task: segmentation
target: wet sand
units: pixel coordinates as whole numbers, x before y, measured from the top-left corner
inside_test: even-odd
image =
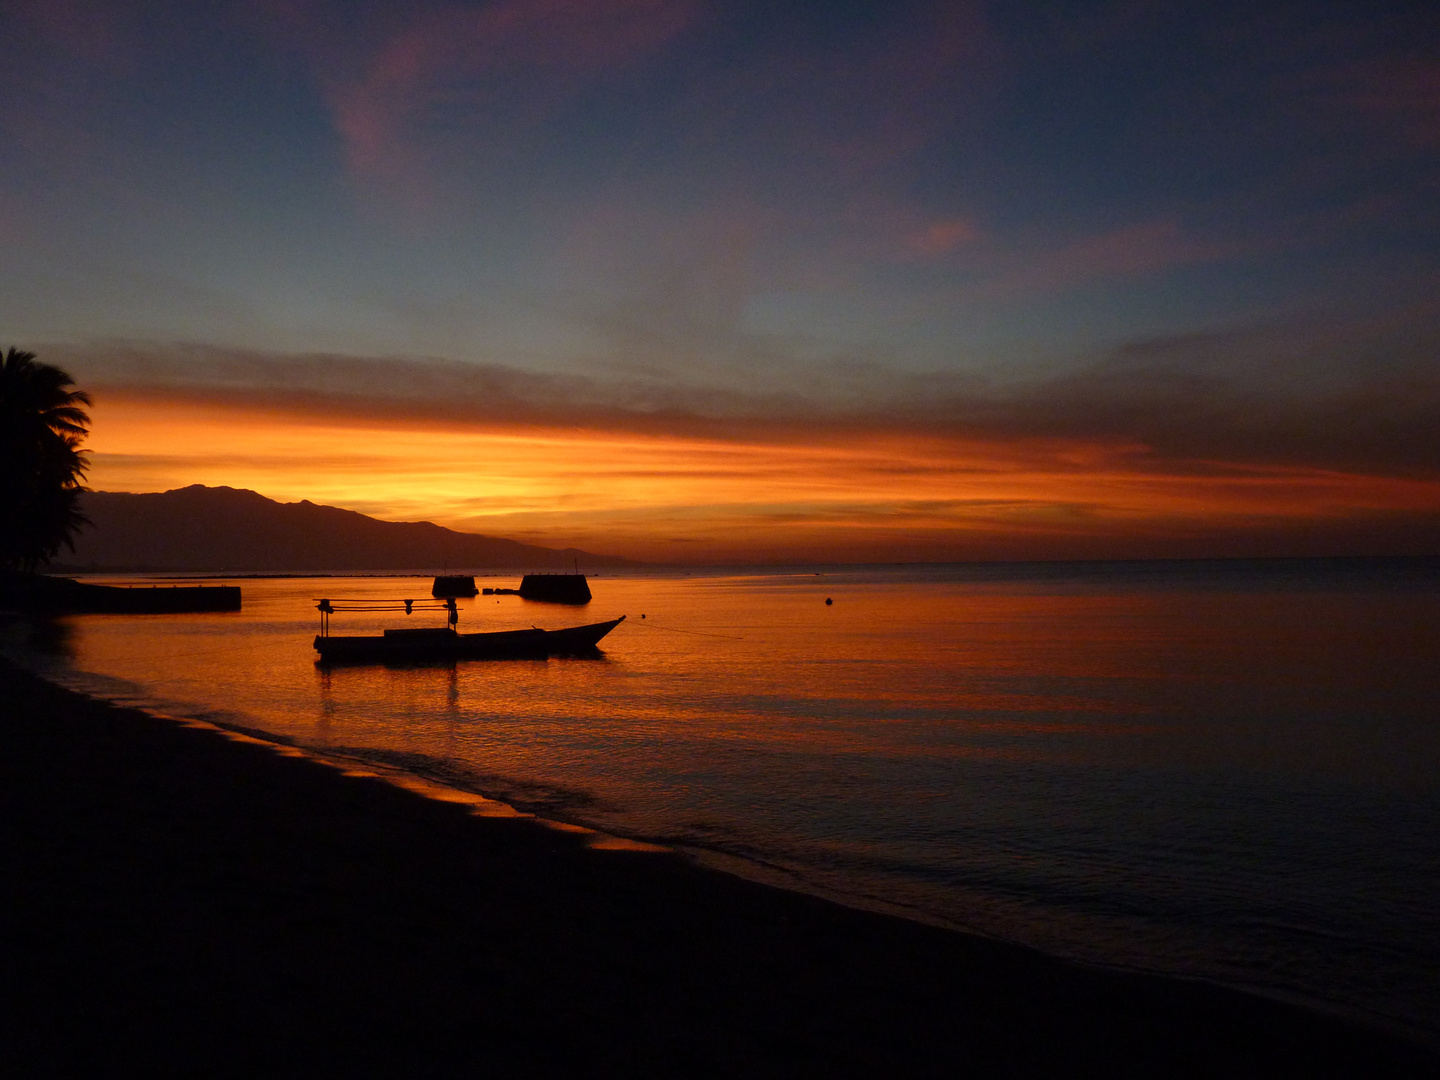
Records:
[[[589,850],[581,837],[522,819],[490,818],[270,747],[98,702],[42,682],[0,660],[0,1004],[10,1034],[0,1041],[0,1067],[6,1075],[103,1075],[137,1068],[198,1074],[534,1075],[1275,1076],[1436,1076],[1440,1055],[1384,1034],[1308,1011],[1201,984],[1092,970],[1019,948],[867,912],[729,877],[672,855]]]

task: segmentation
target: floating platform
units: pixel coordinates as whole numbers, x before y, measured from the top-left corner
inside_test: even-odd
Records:
[[[438,598],[461,597],[474,597],[479,593],[473,576],[461,575],[443,575],[434,577],[431,596]]]
[[[557,603],[580,605],[591,602],[592,596],[585,574],[527,574],[523,577],[518,594],[525,599]]]

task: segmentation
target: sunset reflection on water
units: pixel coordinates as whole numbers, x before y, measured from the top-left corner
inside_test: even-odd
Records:
[[[1432,707],[1440,687],[1436,580],[1222,573],[1201,568],[1167,577],[1121,567],[1105,574],[980,575],[954,568],[874,568],[781,573],[641,574],[592,578],[592,604],[576,609],[483,595],[461,603],[461,631],[583,624],[627,613],[594,660],[471,662],[428,667],[317,667],[312,649],[316,598],[425,596],[428,578],[246,580],[241,614],[69,619],[71,660],[34,658],[76,683],[177,713],[272,732],[307,747],[480,793],[550,817],[677,846],[806,888],[870,898],[1089,960],[1198,975],[1340,1003],[1422,1027],[1440,1011],[1429,968],[1440,958],[1429,898],[1440,892],[1440,745]],[[335,633],[371,633],[405,616],[368,613],[335,625]]]

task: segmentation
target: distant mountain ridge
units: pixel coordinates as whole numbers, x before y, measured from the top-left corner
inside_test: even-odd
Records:
[[[79,532],[74,553],[57,560],[70,570],[109,571],[293,571],[302,572],[513,569],[558,570],[580,565],[580,570],[637,564],[631,560],[572,549],[557,550],[496,537],[454,531],[429,522],[389,523],[356,512],[309,502],[279,503],[250,490],[196,485],[159,493],[86,492],[80,507],[94,525]]]

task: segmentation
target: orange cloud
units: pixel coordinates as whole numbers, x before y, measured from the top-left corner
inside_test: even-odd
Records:
[[[350,419],[110,395],[94,408],[92,484],[98,490],[162,490],[194,483],[250,488],[282,501],[310,499],[397,520],[423,520],[555,546],[570,545],[664,561],[869,558],[1058,557],[1092,554],[1223,554],[1223,538],[1265,532],[1292,537],[1349,521],[1363,534],[1376,520],[1440,520],[1440,480],[1368,475],[1331,469],[1204,463],[1187,471],[1158,467],[1143,445],[1122,440],[964,437],[857,430],[784,439],[727,439],[548,426],[450,425],[441,430],[418,422]]]

